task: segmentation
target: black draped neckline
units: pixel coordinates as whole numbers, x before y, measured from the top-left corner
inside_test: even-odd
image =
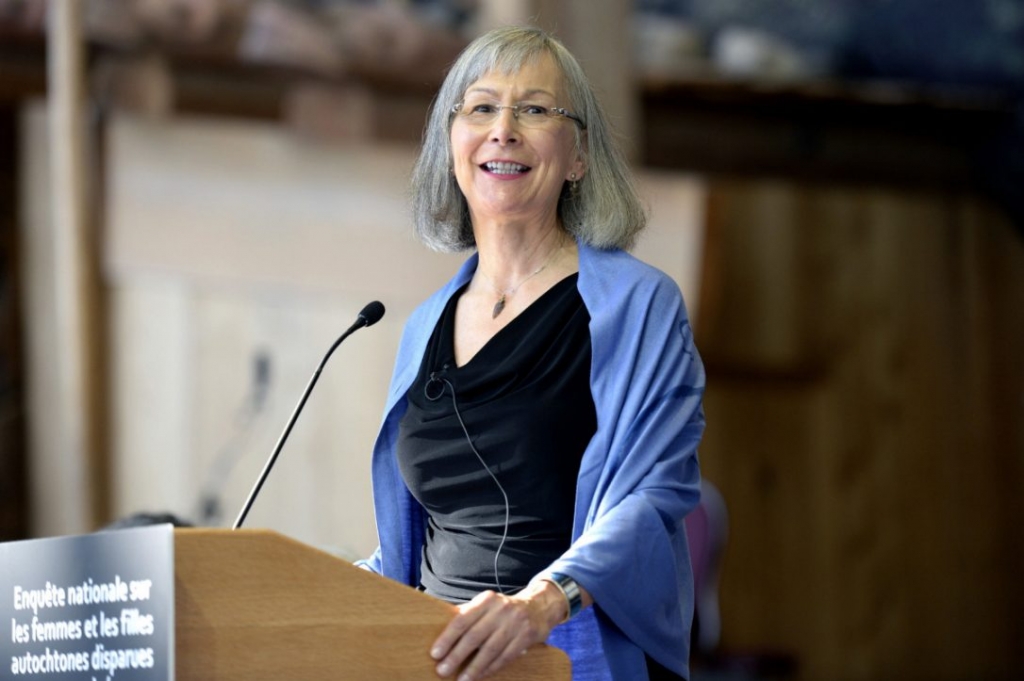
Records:
[[[568,548],[571,537],[576,484],[581,456],[596,429],[596,415],[589,385],[591,354],[588,313],[576,286],[579,274],[573,274],[554,285],[488,340],[462,367],[454,359],[454,311],[465,286],[451,297],[432,334],[415,381],[408,392],[407,409],[401,421],[397,449],[400,469],[408,488],[428,513],[427,539],[421,562],[421,585],[428,593],[455,602],[466,601],[484,589],[518,590]]]

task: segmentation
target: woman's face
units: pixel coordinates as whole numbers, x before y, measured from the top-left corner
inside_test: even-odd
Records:
[[[577,179],[581,178],[585,169],[575,150],[575,123],[569,118],[537,116],[538,109],[528,109],[527,104],[549,109],[569,106],[562,84],[563,78],[550,56],[544,55],[511,75],[489,72],[469,86],[464,95],[461,112],[453,117],[451,134],[455,176],[466,198],[474,225],[488,219],[542,221],[556,219],[558,200],[564,183],[574,174]],[[461,114],[474,111],[498,112],[488,120],[474,122],[473,117]],[[519,106],[519,120],[513,111],[507,106]]]

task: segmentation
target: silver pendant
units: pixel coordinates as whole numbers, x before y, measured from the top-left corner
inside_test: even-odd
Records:
[[[495,304],[492,310],[492,319],[496,318],[505,308],[506,300],[504,293]]]

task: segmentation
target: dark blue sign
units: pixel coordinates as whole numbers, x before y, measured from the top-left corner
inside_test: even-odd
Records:
[[[88,535],[5,543],[0,544],[0,649],[0,678],[73,681],[174,681],[174,577],[173,526],[158,526],[106,531]]]

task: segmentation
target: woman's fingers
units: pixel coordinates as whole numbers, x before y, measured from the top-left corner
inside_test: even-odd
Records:
[[[480,679],[488,677],[497,672],[511,662],[526,654],[528,649],[534,643],[522,642],[517,639],[511,642],[481,673],[477,674],[467,669],[472,675],[472,679]]]
[[[504,602],[496,605],[467,633],[471,634],[478,630],[484,639],[478,643],[470,642],[468,647],[476,650],[463,673],[467,679],[481,679],[499,669],[516,658],[531,645],[547,638],[546,634],[540,635],[530,620],[525,602],[504,598]]]
[[[479,679],[496,671],[518,657],[531,645],[545,640],[549,631],[532,619],[528,601],[514,597],[501,596],[493,592],[484,592],[465,605],[459,607],[459,611],[432,647],[431,654],[438,661],[437,672],[441,677],[450,677],[469,659],[468,664],[458,679]]]
[[[449,656],[453,646],[460,641],[468,629],[481,617],[486,613],[486,602],[494,592],[485,592],[478,594],[471,602],[458,606],[456,614],[433,644],[430,653],[435,660],[441,660]]]

